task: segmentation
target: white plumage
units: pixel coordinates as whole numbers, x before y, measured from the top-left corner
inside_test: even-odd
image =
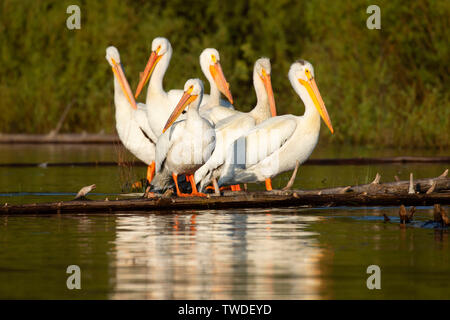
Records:
[[[253,74],[253,81],[257,98],[257,104],[250,112],[246,113],[235,110],[228,110],[222,107],[218,107],[210,110],[206,115],[214,118],[205,117],[213,123],[220,113],[224,114],[229,111],[230,116],[220,120],[216,124],[215,130],[216,136],[216,144],[215,149],[212,155],[205,164],[196,171],[194,180],[200,182],[200,190],[202,190],[214,179],[220,177],[222,165],[225,161],[226,153],[229,146],[239,137],[246,133],[256,125],[270,117],[272,112],[274,115],[276,109],[271,85],[270,84],[270,77],[271,69],[270,60],[266,58],[260,58],[255,63]]]
[[[137,89],[135,96],[138,96],[146,82],[149,81],[146,99],[147,117],[151,128],[155,135],[159,137],[168,118],[183,94],[183,90],[171,90],[167,93],[163,87],[163,79],[169,65],[173,50],[169,41],[165,38],[161,37],[157,37],[152,42],[152,53],[150,57]],[[205,75],[210,81],[211,89],[215,99],[217,86],[214,77],[211,76],[209,67],[211,58],[211,55],[208,59],[200,59],[201,66],[205,73]],[[210,96],[204,95],[202,104],[208,104]],[[219,100],[219,104],[229,107],[233,107],[224,100]],[[216,53],[216,57],[217,63],[220,59],[217,50],[213,49]],[[179,119],[184,119],[184,114]],[[232,102],[231,93],[229,96]]]
[[[308,62],[300,60],[292,65],[288,75],[292,86],[305,105],[305,112],[303,116],[285,115],[271,118],[261,123],[244,135],[240,137],[228,148],[226,161],[223,166],[222,175],[218,181],[219,185],[262,181],[294,168],[298,159],[301,164],[309,157],[317,144],[320,128],[320,120],[321,116],[333,133],[331,122],[322,99],[315,83],[313,66]]]
[[[156,137],[150,128],[146,119],[144,106],[140,105],[136,105],[128,83],[125,77],[121,63],[120,56],[117,48],[111,46],[106,49],[106,59],[113,69],[114,73],[114,99],[115,109],[116,127],[120,140],[127,149],[140,160],[149,165],[155,160],[155,149]]]
[[[184,174],[189,177],[193,190],[193,195],[202,195],[197,192],[193,176],[194,172],[207,161],[213,152],[215,145],[215,134],[213,126],[206,120],[199,115],[198,109],[201,102],[204,88],[200,79],[191,79],[186,82],[184,93],[174,111],[167,122],[163,132],[158,141],[156,147],[156,169],[157,181],[166,181],[171,172],[177,188],[178,195],[184,195],[179,192],[176,178],[178,174]],[[174,123],[186,106],[188,107],[185,120],[181,120]]]

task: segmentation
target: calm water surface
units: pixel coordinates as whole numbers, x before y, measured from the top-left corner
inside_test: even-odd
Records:
[[[300,208],[170,212],[160,213],[125,212],[113,215],[91,214],[32,216],[0,216],[0,298],[123,299],[311,299],[450,298],[450,253],[448,231],[419,227],[420,223],[432,218],[432,208],[422,207],[417,209],[415,226],[400,228],[398,222],[398,208],[340,208],[322,209]],[[22,168],[0,167],[0,203],[21,203],[70,199],[84,185],[97,183],[96,194],[90,198],[118,197],[127,181],[145,175],[145,168],[83,167]],[[378,171],[388,181],[395,175],[406,179],[412,171],[417,178],[439,175],[448,165],[322,166],[301,166],[296,184],[297,188],[316,188],[370,182]],[[117,160],[119,148],[107,146],[0,146],[0,163],[24,162],[105,161]],[[361,149],[319,149],[312,156],[317,158],[332,157],[415,155],[411,152]],[[81,267],[82,290],[67,290],[66,267],[73,264]],[[382,290],[367,290],[367,267],[374,264],[380,266],[382,275]],[[289,178],[289,174],[276,179],[274,185],[283,186]],[[446,155],[442,152],[421,151],[416,155]],[[386,224],[381,216],[384,212],[393,220]]]

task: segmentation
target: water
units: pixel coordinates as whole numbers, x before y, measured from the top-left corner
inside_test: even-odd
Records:
[[[401,229],[398,223],[398,208],[328,208],[324,209],[298,208],[167,212],[159,213],[126,212],[115,214],[24,216],[0,216],[0,298],[121,299],[391,299],[413,299],[450,298],[450,256],[448,231],[411,226]],[[144,176],[145,167],[134,168],[132,172],[115,167],[76,167],[14,168],[0,167],[0,203],[27,203],[33,201],[69,200],[84,185],[97,183],[96,195],[90,198],[118,197],[126,178]],[[430,165],[324,166],[305,166],[300,168],[296,187],[305,188],[325,187],[370,182],[378,171],[388,181],[395,175],[406,179],[412,171],[417,178],[435,176],[443,172],[447,164]],[[38,146],[0,146],[0,163],[21,162],[116,161],[118,148],[107,146]],[[317,149],[313,157],[387,156],[410,155],[414,153],[388,150],[344,150],[336,149]],[[381,290],[367,290],[367,266],[374,264],[381,267]],[[66,267],[77,264],[81,269],[81,290],[68,290]],[[433,218],[431,207],[419,207],[415,215],[417,223]],[[289,173],[273,181],[276,186],[283,186],[289,177]],[[383,222],[383,212],[393,219],[388,223]],[[432,151],[420,151],[416,155],[433,155]]]

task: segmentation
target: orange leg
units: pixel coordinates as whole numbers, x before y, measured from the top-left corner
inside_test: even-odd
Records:
[[[181,193],[181,192],[179,188],[177,179],[177,175],[176,173],[172,173],[172,176],[175,183],[177,194],[177,196],[181,197],[185,197],[190,196],[189,194]]]
[[[241,191],[240,185],[238,184],[231,186],[233,192],[234,191]]]
[[[154,161],[148,166],[147,171],[147,179],[150,184],[151,182],[152,181],[155,174],[155,163]]]
[[[138,182],[134,182],[132,185],[132,189],[140,189],[142,188],[142,184],[141,181],[136,181]]]
[[[268,191],[272,191],[272,185],[271,180],[272,179],[268,178],[265,180],[266,190]]]
[[[206,194],[198,192],[194,178],[194,175],[191,175],[187,176],[191,184],[192,190],[191,196],[198,196],[205,197],[206,195]]]

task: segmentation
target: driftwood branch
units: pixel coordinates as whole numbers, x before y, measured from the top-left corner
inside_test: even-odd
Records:
[[[380,183],[381,175],[378,173],[376,173],[376,177],[374,179],[371,183],[372,184],[378,184]]]
[[[399,211],[400,221],[401,224],[410,223],[412,220],[416,209],[413,205],[410,209],[409,212],[407,212],[406,207],[402,204],[400,207]]]
[[[441,224],[442,227],[450,226],[450,220],[447,215],[447,212],[442,208],[440,204],[435,204],[434,207],[434,222]]]
[[[342,187],[317,190],[281,190],[254,192],[224,192],[224,197],[211,196],[204,198],[197,197],[187,198],[180,198],[169,194],[152,196],[150,199],[138,198],[122,200],[94,201],[73,201],[50,203],[43,203],[20,205],[6,205],[0,206],[0,214],[34,214],[102,212],[126,211],[136,211],[157,212],[188,209],[193,210],[225,209],[240,208],[263,208],[268,207],[272,208],[294,206],[320,207],[341,206],[398,206],[402,205],[411,206],[433,205],[437,203],[444,205],[450,204],[450,178],[441,176],[433,179],[419,179],[415,181],[416,193],[408,195],[409,181],[403,181]],[[431,188],[435,181],[435,191],[428,194],[425,192]],[[442,214],[439,207],[439,214],[442,219],[448,219],[446,214]],[[412,213],[408,216],[412,219]]]
[[[8,205],[0,207],[0,215],[27,214],[85,213],[98,213],[122,211],[138,211],[158,213],[166,211],[189,210],[200,210],[244,208],[276,208],[296,206],[312,207],[353,206],[399,206],[403,204],[409,206],[417,206],[432,205],[436,203],[450,204],[450,193],[416,194],[411,195],[407,194],[394,195],[388,194],[382,196],[378,195],[349,193],[343,194],[327,194],[323,195],[311,194],[299,194],[294,192],[284,195],[277,195],[270,192],[254,192],[245,194],[241,192],[236,196],[209,197],[205,198],[197,197],[190,198],[168,197],[154,197],[150,199],[139,198],[135,199],[101,201],[97,200],[87,201],[71,201],[51,203],[40,203],[20,205]]]
[[[377,176],[372,183],[348,187],[345,187],[345,192],[363,193],[365,192],[373,194],[376,193],[392,193],[390,194],[408,193],[410,189],[411,181],[399,181],[383,183],[376,183],[378,176]],[[441,177],[420,179],[414,181],[415,192],[421,193],[425,193],[435,184],[433,192],[438,192],[444,190],[450,190],[450,179],[443,175]],[[319,190],[315,190],[317,194],[331,194],[342,193],[344,187],[339,187],[335,188],[331,188]],[[300,194],[304,191],[295,191]]]
[[[410,175],[409,186],[408,193],[410,194],[414,194],[415,192],[413,184],[413,175],[411,172]]]

